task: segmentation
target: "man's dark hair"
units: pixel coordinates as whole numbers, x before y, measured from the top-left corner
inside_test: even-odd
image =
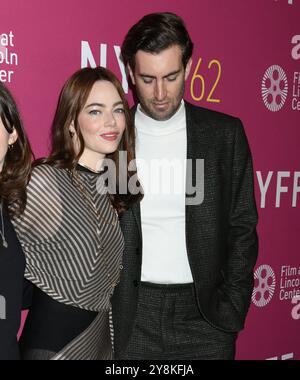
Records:
[[[178,16],[172,13],[167,12],[165,13],[153,13],[145,16],[129,30],[122,45],[121,52],[125,65],[129,64],[133,71],[135,68],[135,56],[139,49],[145,52],[157,54],[166,49],[177,44],[181,47],[183,54],[182,58],[184,67],[186,67],[188,62],[192,55],[193,51],[193,43],[186,28],[184,21]]]

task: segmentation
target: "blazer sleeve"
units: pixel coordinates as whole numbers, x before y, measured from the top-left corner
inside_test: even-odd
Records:
[[[30,309],[32,301],[33,293],[33,287],[32,283],[25,279],[24,278],[23,295],[22,310],[25,310]]]
[[[6,256],[0,254],[0,361],[5,360],[19,360],[19,353],[17,345],[17,334],[19,326],[21,314],[22,292],[22,278],[19,279],[17,270],[15,274],[15,268],[16,262],[15,257],[12,258],[6,255]]]
[[[251,297],[254,284],[254,277],[253,272],[258,254],[258,239],[256,229],[258,218],[254,189],[254,178],[252,158],[246,135],[242,124],[240,120],[236,119],[236,127],[232,168],[231,204],[229,214],[228,254],[227,269],[225,284],[228,293],[235,309],[241,315],[246,315],[251,302]]]

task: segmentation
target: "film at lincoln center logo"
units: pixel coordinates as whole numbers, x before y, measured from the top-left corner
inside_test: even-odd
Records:
[[[252,296],[252,302],[258,307],[263,307],[267,305],[271,300],[273,296],[275,291],[276,281],[275,275],[273,269],[268,265],[261,265],[254,273],[255,284]]]
[[[263,77],[262,84],[262,97],[265,105],[267,109],[273,112],[279,111],[284,105],[287,97],[288,91],[288,82],[286,74],[282,68],[277,65],[273,65],[267,69]]]

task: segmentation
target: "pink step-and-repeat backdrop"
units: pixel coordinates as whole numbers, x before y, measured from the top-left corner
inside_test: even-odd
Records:
[[[237,359],[300,359],[300,259],[299,254],[300,220],[300,164],[299,160],[300,126],[300,0],[157,0],[153,1],[129,0],[77,0],[0,0],[0,80],[7,84],[15,96],[37,157],[47,154],[49,143],[49,131],[60,89],[67,78],[80,67],[99,65],[108,67],[116,73],[128,92],[128,85],[123,65],[118,58],[122,41],[129,27],[147,13],[161,11],[172,11],[183,17],[195,43],[193,70],[186,87],[186,98],[195,104],[214,109],[240,117],[244,123],[254,158],[256,195],[260,218],[258,230],[260,239],[260,252],[255,274],[255,288],[245,330],[239,335]]]

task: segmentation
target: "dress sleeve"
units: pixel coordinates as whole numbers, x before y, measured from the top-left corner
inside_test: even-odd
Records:
[[[27,189],[27,202],[25,211],[20,218],[14,220],[14,226],[23,248],[28,244],[36,244],[53,239],[59,230],[61,225],[62,215],[62,206],[60,190],[55,170],[59,170],[46,165],[42,165],[34,169],[29,183]]]

